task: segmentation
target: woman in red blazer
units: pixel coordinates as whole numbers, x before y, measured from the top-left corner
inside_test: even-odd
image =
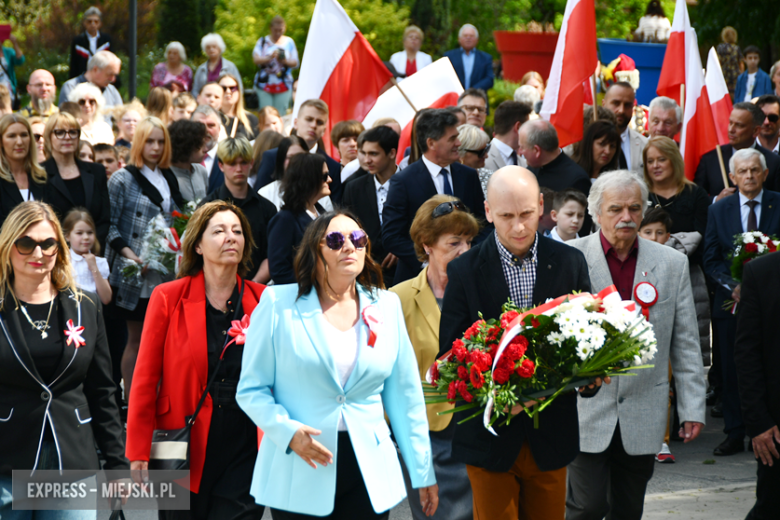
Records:
[[[179,429],[185,427],[185,417],[193,414],[210,377],[216,368],[234,319],[249,319],[265,286],[241,278],[248,271],[253,243],[248,221],[239,208],[227,202],[215,201],[202,206],[191,216],[182,246],[183,257],[178,279],[159,286],[153,291],[146,316],[129,402],[126,455],[131,462],[131,470],[148,470],[153,429]],[[239,517],[261,519],[264,508],[255,503],[249,492],[258,446],[258,429],[237,404],[235,398],[243,351],[242,339],[227,346],[215,380],[191,430],[190,453],[190,511],[167,511],[166,518],[229,519]]]

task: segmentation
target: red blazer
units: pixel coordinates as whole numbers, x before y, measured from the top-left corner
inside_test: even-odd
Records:
[[[196,276],[183,278],[158,286],[152,293],[146,314],[139,352],[134,372],[128,410],[126,456],[131,461],[149,461],[152,435],[154,429],[179,429],[185,426],[185,417],[193,414],[208,381],[207,337],[206,328],[206,300],[204,276],[202,272]],[[212,412],[212,400],[208,395],[191,431],[190,452],[190,490],[197,493],[200,485]],[[246,280],[242,299],[243,313],[251,316],[266,286]]]

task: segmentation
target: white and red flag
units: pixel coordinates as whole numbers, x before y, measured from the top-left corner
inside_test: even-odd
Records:
[[[361,122],[374,105],[382,89],[392,76],[379,57],[340,4],[335,0],[317,0],[308,33],[302,62],[293,114],[296,118],[301,103],[310,99],[320,99],[326,102],[329,108],[329,121],[327,131],[322,138],[330,155],[337,155],[330,141],[331,128],[339,121],[355,119]]]
[[[555,52],[541,113],[542,117],[550,121],[555,127],[558,133],[559,143],[562,147],[581,140],[583,136],[583,103],[587,101],[586,94],[588,82],[598,63],[596,40],[596,25],[594,0],[568,0]]]
[[[708,56],[705,79],[716,131],[718,143],[722,145],[729,144],[728,133],[729,118],[733,107],[730,95],[722,71],[716,50],[713,46],[709,52]]]
[[[686,58],[687,40],[690,36],[688,30],[692,28],[688,14],[686,0],[677,0],[673,20],[671,33],[668,41],[656,92],[660,96],[665,96],[675,100],[678,104],[681,104],[680,94],[682,85],[686,84]]]

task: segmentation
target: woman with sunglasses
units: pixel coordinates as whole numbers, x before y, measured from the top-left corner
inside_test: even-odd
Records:
[[[250,491],[257,501],[271,508],[274,520],[327,518],[332,520],[387,519],[390,510],[406,496],[400,466],[384,415],[388,415],[415,488],[419,490],[422,509],[429,517],[436,512],[438,496],[417,365],[397,297],[383,290],[381,267],[371,259],[369,239],[351,212],[341,209],[321,215],[306,231],[294,259],[297,284],[267,287],[251,319],[237,396],[238,404],[264,432]]]
[[[428,264],[417,277],[400,283],[389,290],[399,295],[407,329],[417,360],[420,380],[425,380],[426,371],[435,361],[439,351],[439,326],[442,302],[448,281],[447,268],[449,263],[470,249],[472,240],[479,232],[479,223],[459,199],[448,195],[435,195],[419,207],[410,229],[418,259]],[[446,404],[427,405],[428,423],[434,469],[437,477],[440,498],[439,517],[451,520],[464,520],[473,518],[471,487],[465,465],[451,458],[451,445],[455,427],[451,414],[436,415],[454,406]],[[412,515],[415,520],[422,520],[425,516],[406,470],[404,474]]]
[[[326,210],[317,202],[322,198],[330,195],[330,180],[328,165],[320,154],[300,153],[292,158],[281,182],[282,206],[280,210],[270,221],[268,232],[268,258],[271,277],[275,284],[290,284],[296,282],[293,264],[294,251],[300,243],[307,227]]]
[[[101,470],[96,445],[100,450],[105,469],[118,470],[130,468],[124,452],[119,411],[114,398],[116,387],[111,376],[111,363],[100,301],[96,294],[83,292],[77,288],[70,262],[70,252],[59,223],[51,207],[36,200],[19,204],[8,216],[0,230],[0,292],[3,296],[0,313],[0,462],[0,518],[34,518],[14,510],[11,488],[11,471],[19,470]],[[96,519],[96,511],[58,511],[56,517],[68,520]]]
[[[68,95],[68,101],[77,103],[80,109],[81,139],[89,142],[94,145],[99,143],[110,144],[114,144],[115,138],[111,127],[103,118],[102,111],[105,104],[105,100],[103,95],[98,87],[88,82],[77,85]]]
[[[59,218],[63,219],[73,208],[80,207],[86,209],[93,218],[96,228],[96,238],[101,247],[105,249],[110,223],[110,202],[105,168],[100,164],[81,160],[77,155],[79,144],[80,126],[75,117],[67,113],[57,113],[50,117],[44,131],[44,146],[51,158],[42,164],[48,177],[46,192],[46,201],[52,206]]]
[[[2,142],[0,148],[0,223],[4,222],[9,213],[19,204],[28,200],[45,200],[45,188],[47,177],[45,170],[39,165],[37,148],[29,122],[23,116],[15,114],[9,114],[0,118],[0,138]]]
[[[42,117],[34,116],[28,119],[32,132],[33,137],[36,144],[38,163],[40,164],[44,162],[47,158],[44,146],[43,134],[45,129],[45,123]]]
[[[483,191],[486,197],[487,184],[489,179],[494,172],[485,168],[485,164],[490,148],[490,138],[484,130],[473,125],[466,124],[458,127],[459,135],[458,137],[461,144],[459,148],[460,163],[475,169],[478,172]]]
[[[244,104],[243,93],[239,86],[238,80],[232,75],[228,73],[223,73],[220,77],[218,83],[224,92],[221,104],[221,113],[224,117],[223,122],[228,136],[233,137],[243,136],[248,140],[252,141],[259,133],[259,121],[257,117],[244,109]],[[235,124],[236,131],[232,132]]]

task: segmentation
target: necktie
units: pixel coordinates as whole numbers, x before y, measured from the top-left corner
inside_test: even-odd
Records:
[[[757,231],[757,217],[755,211],[755,207],[760,203],[754,200],[750,200],[745,203],[750,207],[747,224],[747,232]]]
[[[448,177],[448,171],[443,167],[439,174],[443,179],[443,190],[444,194],[449,195],[454,195]]]
[[[512,151],[511,155],[510,153],[509,165],[517,165],[518,163],[518,157],[516,151]]]

